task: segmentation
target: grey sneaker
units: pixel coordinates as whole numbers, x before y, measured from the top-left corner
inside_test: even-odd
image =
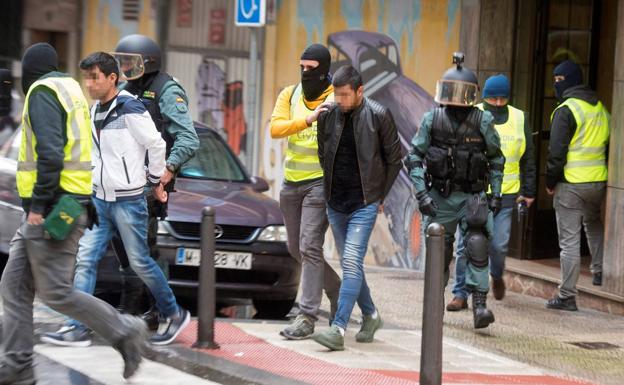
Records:
[[[304,314],[299,314],[292,323],[279,333],[280,335],[290,340],[300,340],[308,338],[314,333],[314,320],[310,317]]]
[[[87,347],[91,345],[92,341],[91,337],[93,332],[89,329],[84,327],[78,327],[74,325],[67,325],[62,327],[57,332],[48,332],[43,334],[40,339],[43,342],[59,346],[76,347]]]
[[[35,385],[36,381],[33,369],[31,365],[21,369],[17,369],[8,365],[7,363],[0,362],[0,385]]]
[[[180,307],[177,315],[167,318],[155,334],[150,338],[150,342],[154,345],[166,345],[172,343],[190,322],[190,312]]]
[[[148,331],[146,323],[139,317],[127,315],[122,315],[123,321],[127,328],[127,332],[118,342],[113,345],[113,348],[120,352],[124,361],[124,366],[123,377],[126,379],[132,376],[136,371],[138,369],[141,362],[144,348],[148,338]]]
[[[383,321],[377,310],[377,318],[373,319],[371,315],[364,315],[362,325],[360,331],[355,335],[356,342],[364,343],[368,343],[373,342],[375,332],[383,326]]]
[[[333,351],[341,351],[345,349],[344,344],[344,337],[337,326],[333,325],[330,328],[312,335],[312,339],[316,342],[328,348]]]

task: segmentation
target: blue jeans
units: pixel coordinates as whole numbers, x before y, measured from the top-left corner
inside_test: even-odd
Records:
[[[488,253],[489,257],[489,265],[490,275],[495,279],[501,279],[505,268],[505,258],[508,251],[508,245],[510,238],[512,215],[514,207],[514,203],[504,204],[499,213],[494,217],[493,224],[493,234],[489,241]],[[452,291],[454,296],[466,299],[470,293],[465,284],[465,279],[467,259],[464,252],[465,247],[463,238],[459,236],[455,269],[455,282]]]
[[[74,275],[74,288],[81,291],[92,294],[95,290],[98,263],[107,251],[112,236],[118,231],[121,236],[132,269],[144,282],[156,300],[156,306],[162,314],[168,317],[177,314],[179,309],[174,295],[162,271],[150,255],[147,243],[147,227],[148,215],[145,197],[135,199],[113,202],[109,202],[95,198],[93,199],[98,215],[99,225],[87,230],[79,243],[79,250],[76,259],[76,267]],[[76,321],[71,321],[70,324],[81,325]]]
[[[371,297],[370,290],[367,284],[363,268],[363,262],[371,234],[376,220],[379,202],[368,205],[349,214],[339,212],[327,206],[328,218],[341,260],[341,265],[343,272],[343,277],[338,300],[338,307],[333,325],[346,328],[348,322],[356,302],[364,315],[372,315],[375,311],[375,306]]]

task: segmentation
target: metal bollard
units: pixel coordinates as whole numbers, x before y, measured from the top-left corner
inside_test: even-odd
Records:
[[[444,235],[445,231],[444,226],[437,223],[432,223],[427,227],[426,242],[426,256],[425,279],[421,347],[420,376],[420,385],[440,385],[442,380],[442,342],[443,330],[444,260]]]
[[[214,234],[215,222],[215,209],[209,206],[205,206],[202,211],[201,232],[201,261],[199,269],[198,306],[198,320],[197,341],[192,347],[207,349],[216,349],[220,347],[214,340],[214,325],[216,302],[214,255],[215,251],[215,238]]]

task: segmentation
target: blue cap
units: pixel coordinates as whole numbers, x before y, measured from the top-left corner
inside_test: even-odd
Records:
[[[485,98],[500,97],[509,98],[510,94],[510,84],[509,80],[504,74],[499,74],[494,76],[489,77],[486,81],[482,93],[482,98],[485,99]]]

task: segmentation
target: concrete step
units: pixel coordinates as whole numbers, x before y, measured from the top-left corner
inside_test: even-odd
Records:
[[[530,260],[522,260],[511,258],[506,258],[506,271],[504,277],[508,290],[532,296],[548,299],[554,297],[558,292],[558,287],[561,283],[560,270],[557,264],[552,261],[547,262]],[[583,271],[580,276],[577,286],[579,293],[576,304],[580,307],[588,308],[616,315],[624,315],[624,297],[604,291],[601,286],[593,286],[591,273]]]

